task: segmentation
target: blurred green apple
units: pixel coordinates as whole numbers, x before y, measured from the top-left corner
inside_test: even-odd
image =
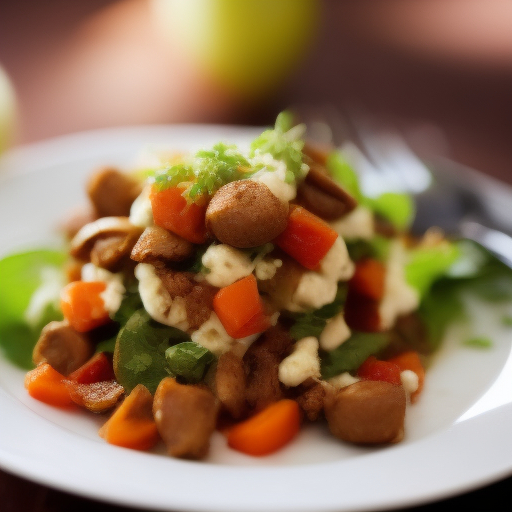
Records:
[[[13,141],[15,128],[16,108],[15,94],[11,83],[4,69],[0,65],[0,153],[6,149],[11,143]]]
[[[319,2],[315,0],[152,0],[152,9],[157,27],[170,44],[183,46],[189,56],[195,59],[201,67],[232,92],[247,97],[262,96],[270,92],[286,78],[304,55],[315,34],[319,17]]]

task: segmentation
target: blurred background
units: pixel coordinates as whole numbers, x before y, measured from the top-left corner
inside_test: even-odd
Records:
[[[9,78],[11,90],[0,76],[0,138],[0,144],[24,143],[71,132],[109,126],[154,123],[210,123],[271,124],[279,110],[291,106],[320,106],[343,111],[370,113],[379,123],[393,123],[420,154],[442,154],[501,179],[512,182],[512,32],[512,3],[508,0],[358,0],[186,0],[90,0],[86,2],[20,0],[2,3],[0,10],[0,64]],[[12,127],[12,91],[16,96],[16,132]]]

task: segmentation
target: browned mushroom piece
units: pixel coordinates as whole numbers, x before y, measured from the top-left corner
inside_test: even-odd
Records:
[[[70,381],[66,383],[70,396],[74,403],[91,411],[97,413],[104,412],[114,407],[124,394],[124,388],[114,380],[83,384]]]
[[[309,172],[297,188],[297,201],[308,210],[323,219],[329,221],[337,220],[355,209],[357,205],[357,201],[333,180],[322,167],[317,164],[311,163]]]
[[[84,364],[92,355],[94,349],[86,334],[76,332],[66,321],[52,321],[44,327],[38,340],[33,350],[33,360],[34,364],[38,365],[46,362],[60,373],[66,376]]]
[[[123,266],[123,262],[128,259],[133,246],[136,242],[138,235],[134,233],[133,236],[129,235],[114,235],[104,238],[99,238],[95,241],[90,253],[90,260],[95,266],[103,268],[113,272],[119,271]]]
[[[265,331],[260,338],[251,345],[245,354],[243,360],[247,377],[245,394],[248,405],[255,411],[261,410],[268,405],[284,397],[284,389],[279,380],[278,373],[279,364],[289,352],[293,341],[289,335],[282,327],[278,325]]]
[[[70,248],[70,255],[76,259],[88,261],[94,259],[94,263],[105,268],[110,269],[116,266],[124,257],[128,257],[143,229],[130,223],[128,217],[103,217],[82,227],[71,241]]]
[[[406,406],[406,394],[404,388],[387,382],[367,380],[369,381],[360,381],[343,388],[327,393],[324,408],[325,415],[328,422],[329,428],[333,435],[345,441],[360,444],[378,444],[396,442],[400,441],[403,437]]]
[[[209,450],[210,438],[215,429],[219,408],[219,402],[209,389],[196,385],[185,385],[177,383],[175,379],[168,377],[161,381],[154,396],[153,407],[153,414],[159,432],[170,455],[176,457],[198,459],[203,458]]]
[[[219,241],[237,248],[246,248],[259,246],[271,241],[279,235],[286,227],[288,215],[288,204],[283,202],[274,195],[266,185],[250,180],[243,180],[230,183],[220,188],[211,199],[206,212],[206,227]]]
[[[181,262],[191,257],[195,253],[195,248],[193,244],[177,235],[157,226],[152,226],[146,228],[133,248],[131,254],[131,259],[141,263],[172,262]]]
[[[180,272],[161,266],[156,266],[155,271],[171,298],[183,297],[187,314],[187,320],[191,330],[197,330],[204,322],[208,320],[213,310],[213,299],[219,288],[211,286],[206,282],[197,282],[194,278],[194,274],[190,272]]]
[[[97,171],[92,175],[87,184],[87,193],[93,205],[98,217],[121,216],[129,216],[131,205],[141,192],[142,188],[141,183],[128,175],[113,168],[107,167]]]
[[[216,369],[214,385],[216,395],[220,401],[222,406],[234,419],[238,419],[244,414],[246,406],[245,397],[245,383],[246,381],[245,372],[242,360],[232,352],[226,352],[219,357]]]
[[[324,387],[321,383],[310,378],[296,388],[298,393],[295,399],[309,421],[315,421],[319,418],[323,411],[326,392]]]

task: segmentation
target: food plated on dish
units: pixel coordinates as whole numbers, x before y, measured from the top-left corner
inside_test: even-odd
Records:
[[[91,175],[87,187],[91,209],[66,221],[69,253],[42,251],[12,255],[2,260],[2,272],[12,276],[28,267],[38,274],[20,316],[15,304],[2,320],[2,346],[21,364],[36,366],[27,373],[25,388],[35,399],[61,407],[83,407],[105,418],[99,434],[109,443],[144,450],[162,442],[173,457],[200,458],[207,456],[211,434],[217,429],[224,433],[229,447],[250,455],[266,455],[292,442],[303,423],[319,422],[339,441],[372,446],[401,441],[407,409],[420,399],[430,358],[442,338],[444,327],[461,313],[457,293],[463,287],[476,289],[507,273],[507,269],[473,244],[448,240],[435,228],[416,239],[407,232],[414,213],[411,198],[397,193],[368,198],[359,188],[357,176],[339,150],[314,147],[305,141],[303,128],[283,112],[273,128],[256,137],[247,151],[223,141],[189,155],[166,153],[128,172],[105,167]],[[14,339],[25,339],[25,351],[12,350]],[[486,338],[466,340],[479,348],[489,344]],[[16,314],[25,322],[14,327]]]

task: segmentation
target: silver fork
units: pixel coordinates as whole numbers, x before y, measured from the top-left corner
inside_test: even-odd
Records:
[[[299,117],[308,127],[308,137],[322,143],[330,143],[342,149],[344,154],[360,174],[363,191],[371,196],[386,192],[404,192],[412,194],[416,205],[416,215],[412,230],[416,234],[422,234],[430,226],[438,226],[453,238],[465,238],[475,241],[493,253],[506,264],[512,267],[512,214],[512,187],[447,159],[435,158],[428,162],[421,161],[408,146],[400,133],[388,127],[380,129],[370,116],[361,113],[343,112],[336,108],[323,106],[298,109]]]

